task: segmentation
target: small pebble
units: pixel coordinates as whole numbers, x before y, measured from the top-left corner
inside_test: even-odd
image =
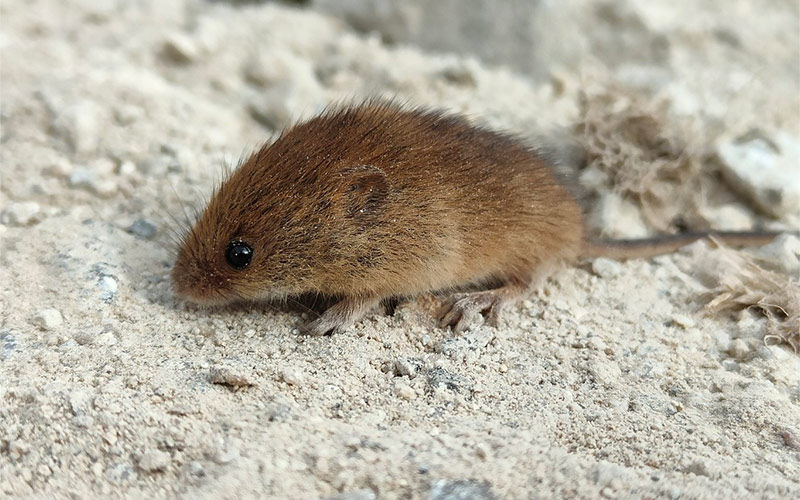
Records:
[[[198,477],[202,477],[205,475],[205,471],[202,465],[198,461],[194,461],[189,464],[189,472],[194,476]]]
[[[687,315],[679,313],[675,313],[671,318],[673,323],[685,329],[691,328],[695,326],[695,322],[694,319]]]
[[[441,387],[456,393],[470,395],[474,389],[474,382],[467,378],[450,372],[440,367],[429,369],[428,374],[427,382],[430,389],[435,389]]]
[[[117,183],[111,179],[99,179],[90,185],[90,191],[102,198],[109,198],[114,195],[117,191],[118,187]]]
[[[131,224],[126,231],[140,238],[146,240],[150,240],[154,237],[156,232],[156,226],[149,221],[145,219],[138,219]]]
[[[214,366],[209,371],[209,379],[211,383],[233,387],[243,387],[256,385],[254,381],[246,374],[231,367],[223,366]]]
[[[293,369],[287,369],[282,372],[281,377],[283,381],[290,385],[298,386],[303,385],[305,381],[303,374],[299,370]]]
[[[75,390],[70,394],[69,399],[70,407],[74,415],[77,416],[84,415],[90,408],[92,404],[92,396],[89,392],[82,390]]]
[[[220,450],[215,454],[214,458],[214,462],[220,465],[225,465],[230,463],[237,459],[240,455],[238,449],[234,448],[230,448],[225,450]]]
[[[794,276],[800,275],[800,238],[794,235],[788,234],[781,234],[770,243],[760,248],[757,252],[758,258],[765,267]]]
[[[751,350],[747,343],[740,339],[736,339],[731,341],[727,350],[728,354],[732,357],[738,360],[745,359],[749,354]]]
[[[92,101],[84,100],[67,108],[55,119],[54,127],[67,141],[75,153],[87,153],[95,150],[98,146],[100,135],[100,107]]]
[[[395,387],[395,391],[396,395],[406,400],[412,400],[416,398],[416,393],[412,387],[407,384],[403,383],[398,383]]]
[[[106,302],[113,300],[117,293],[118,287],[117,281],[113,277],[105,275],[101,277],[98,282],[98,287],[101,292],[101,299]]]
[[[90,188],[96,176],[94,172],[88,169],[80,168],[72,171],[68,177],[68,185],[75,188]]]
[[[150,450],[143,454],[139,461],[139,466],[143,471],[150,472],[156,472],[165,470],[170,465],[171,459],[169,454],[160,450]]]
[[[17,439],[8,443],[8,454],[17,461],[24,455],[30,451],[30,446],[25,442],[21,440]]]
[[[173,33],[166,38],[163,47],[164,55],[169,59],[175,62],[183,64],[194,62],[200,57],[200,51],[196,44],[191,38],[184,34],[180,33]]]
[[[593,260],[592,263],[592,270],[598,277],[609,279],[618,276],[621,272],[621,267],[620,263],[611,259],[601,257]]]
[[[399,376],[406,376],[412,379],[416,377],[418,370],[422,367],[422,363],[418,360],[406,358],[402,358],[394,361],[394,373]]]
[[[684,472],[695,474],[695,475],[708,477],[714,479],[720,475],[709,459],[697,459],[684,468]]]
[[[27,226],[39,221],[41,214],[41,208],[39,204],[35,202],[14,202],[7,206],[0,216],[0,221],[4,224],[10,226]]]
[[[483,460],[489,460],[492,456],[491,449],[489,445],[485,443],[478,443],[475,448],[476,455]]]
[[[63,318],[59,310],[50,308],[39,311],[33,320],[35,325],[45,330],[52,330],[57,328],[63,324]]]
[[[796,168],[800,161],[800,142],[788,132],[780,131],[770,134],[756,128],[732,141],[720,144],[717,149],[717,155],[720,161],[722,177],[733,187],[745,195],[764,212],[779,218],[787,214],[794,213],[800,210],[800,169]]]

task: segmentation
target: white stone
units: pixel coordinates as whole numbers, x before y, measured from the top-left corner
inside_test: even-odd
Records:
[[[194,40],[185,34],[181,33],[173,33],[166,38],[163,48],[166,56],[173,61],[184,64],[196,61],[200,55],[200,51]]]
[[[299,371],[295,369],[290,368],[283,371],[281,375],[283,381],[290,385],[300,386],[304,384],[305,380],[303,374]]]
[[[702,209],[702,215],[709,223],[711,227],[717,230],[742,231],[752,230],[754,223],[754,219],[751,211],[739,204],[727,204],[716,207],[709,207]]]
[[[791,234],[782,234],[770,243],[760,248],[756,253],[763,266],[795,276],[800,277],[800,238]]]
[[[139,461],[139,467],[146,472],[152,472],[163,471],[170,465],[171,459],[169,454],[160,450],[150,450],[143,454]]]
[[[606,237],[613,238],[639,238],[648,236],[647,227],[637,207],[632,203],[622,198],[616,193],[604,193],[590,216],[592,226],[601,229]]]
[[[38,222],[41,212],[41,208],[39,204],[35,202],[14,202],[7,206],[0,216],[0,220],[3,224],[11,226],[26,226]]]
[[[287,126],[299,119],[316,114],[324,108],[326,104],[323,90],[317,78],[313,67],[308,61],[287,59],[281,63],[287,67],[268,70],[262,67],[260,72],[252,68],[247,74],[251,80],[263,81],[267,86],[266,90],[260,90],[250,99],[250,112],[254,118],[268,126],[279,129]]]
[[[747,357],[751,350],[747,343],[741,339],[736,339],[731,341],[728,347],[727,351],[729,355],[735,359],[740,360],[744,359]]]
[[[52,308],[40,310],[34,318],[34,324],[45,330],[52,330],[57,328],[63,324],[63,317],[59,310]]]
[[[593,260],[592,263],[592,271],[600,277],[608,279],[618,276],[621,272],[621,267],[620,263],[611,259],[599,257]]]
[[[412,400],[416,398],[416,393],[412,387],[405,383],[399,383],[395,385],[395,391],[396,395],[403,399],[408,400]]]
[[[66,108],[55,118],[54,127],[67,141],[76,153],[87,153],[95,150],[98,146],[100,134],[100,127],[99,106],[92,101],[84,100]]]
[[[786,132],[779,132],[769,135],[761,131],[753,131],[732,141],[717,145],[717,155],[722,166],[721,172],[728,183],[747,197],[763,211],[775,217],[780,217],[786,214],[800,212],[800,143]]]
[[[108,301],[112,299],[116,296],[118,288],[118,283],[113,277],[109,276],[102,276],[98,282],[98,287],[101,292],[101,300]]]

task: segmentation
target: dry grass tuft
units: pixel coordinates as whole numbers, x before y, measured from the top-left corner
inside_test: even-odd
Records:
[[[586,151],[587,159],[586,168],[599,170],[603,177],[603,186],[593,186],[594,191],[614,190],[641,208],[645,221],[658,231],[668,231],[685,224],[695,225],[699,216],[694,217],[704,197],[701,179],[703,152],[700,134],[692,132],[690,124],[681,123],[669,114],[669,103],[647,98],[643,95],[617,86],[608,86],[595,91],[584,91],[581,97],[581,120],[575,127],[576,137]]]
[[[709,253],[706,270],[713,268],[717,269],[711,278],[716,284],[707,294],[709,301],[705,306],[707,310],[715,312],[748,308],[759,309],[768,319],[768,329],[764,341],[777,341],[788,344],[796,354],[800,348],[800,280],[786,275],[767,270],[758,265],[752,256],[722,246],[716,242],[720,249]]]

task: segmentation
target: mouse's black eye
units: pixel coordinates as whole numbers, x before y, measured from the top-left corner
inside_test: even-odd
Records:
[[[226,260],[229,265],[235,269],[245,269],[250,263],[253,256],[253,249],[245,242],[237,240],[230,243],[227,247],[225,253]]]

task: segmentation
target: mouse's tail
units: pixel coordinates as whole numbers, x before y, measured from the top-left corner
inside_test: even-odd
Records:
[[[771,242],[783,232],[759,231],[710,231],[708,232],[693,232],[639,239],[603,240],[592,240],[585,242],[581,252],[581,258],[589,258],[606,257],[619,260],[637,258],[646,258],[673,252],[696,241],[707,238],[732,247],[762,246]],[[785,233],[800,236],[800,232],[787,232]]]

